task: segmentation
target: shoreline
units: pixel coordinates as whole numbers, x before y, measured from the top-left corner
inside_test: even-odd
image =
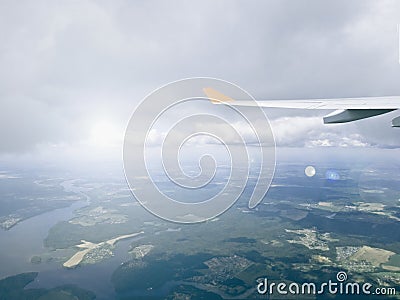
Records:
[[[83,242],[75,247],[82,248],[84,249],[77,252],[69,259],[65,262],[63,263],[63,267],[67,268],[69,269],[74,268],[79,265],[87,254],[94,249],[102,246],[107,245],[114,247],[115,245],[118,241],[134,237],[144,233],[144,231],[140,231],[140,232],[124,235],[108,240],[104,242],[97,243],[97,244],[83,240],[80,241]]]

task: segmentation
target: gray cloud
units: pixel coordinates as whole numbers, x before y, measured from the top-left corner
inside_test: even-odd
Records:
[[[222,78],[238,84],[258,98],[305,98],[366,96],[381,95],[400,95],[397,23],[400,23],[400,3],[396,1],[210,1],[193,2],[175,1],[147,1],[143,2],[125,1],[83,1],[75,2],[28,1],[24,2],[1,2],[0,7],[0,36],[2,40],[0,47],[0,152],[14,153],[30,151],[39,145],[64,143],[69,144],[78,143],[89,138],[92,123],[104,118],[122,129],[127,122],[133,109],[145,95],[161,85],[184,77],[207,76]],[[329,128],[305,119],[305,129],[291,139],[287,137],[280,141],[285,145],[312,145],[327,139],[335,146],[347,138],[376,147],[398,147],[398,132],[388,126],[388,117],[381,119]],[[288,117],[287,124],[308,116],[301,112],[267,111],[273,121]]]

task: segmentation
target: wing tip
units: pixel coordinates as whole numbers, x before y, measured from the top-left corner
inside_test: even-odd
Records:
[[[211,102],[211,103],[216,104],[227,103],[232,102],[235,100],[210,87],[206,87],[208,88],[203,88],[203,91]]]

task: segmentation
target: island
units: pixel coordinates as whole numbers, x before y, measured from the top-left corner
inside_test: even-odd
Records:
[[[74,254],[74,255],[62,265],[67,268],[73,268],[79,265],[86,256],[91,253],[97,255],[97,259],[93,260],[100,260],[104,258],[113,254],[112,249],[118,241],[125,239],[134,237],[144,233],[142,230],[141,232],[124,235],[108,240],[104,242],[96,243],[89,242],[81,239],[81,244],[75,246],[79,248],[83,249]]]

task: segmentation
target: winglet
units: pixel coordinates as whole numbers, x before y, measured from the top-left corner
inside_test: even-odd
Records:
[[[203,88],[203,90],[204,92],[213,104],[219,104],[228,102],[232,102],[235,100],[231,98],[211,88]]]

